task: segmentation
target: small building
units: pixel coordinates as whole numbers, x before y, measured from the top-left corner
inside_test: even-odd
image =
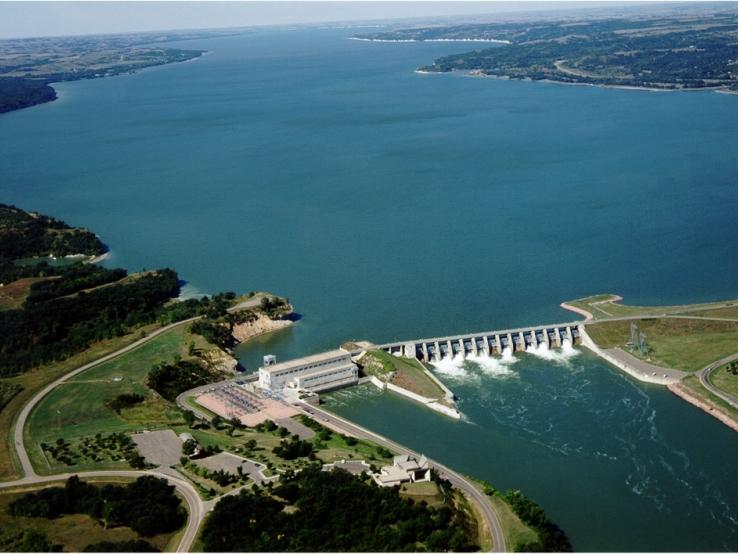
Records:
[[[385,466],[381,468],[380,473],[374,476],[376,482],[381,486],[387,487],[412,482],[426,482],[431,480],[431,470],[427,459],[424,455],[418,460],[407,455],[400,455],[394,457],[392,466]]]
[[[259,369],[259,386],[266,390],[276,392],[288,387],[294,389],[303,389],[318,392],[358,383],[358,367],[353,362],[349,352],[340,349],[272,365],[265,365]]]

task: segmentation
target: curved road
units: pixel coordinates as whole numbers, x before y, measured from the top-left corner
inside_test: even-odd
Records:
[[[24,429],[29,415],[36,405],[50,392],[62,383],[82,372],[137,348],[156,337],[178,326],[186,324],[200,318],[198,316],[167,325],[159,329],[129,345],[69,372],[51,383],[38,392],[22,409],[15,423],[14,436],[15,449],[25,477],[18,480],[0,483],[0,488],[33,485],[62,480],[74,475],[85,477],[138,477],[144,475],[152,475],[165,479],[179,491],[188,505],[188,518],[187,525],[177,548],[177,552],[187,552],[191,548],[203,519],[207,511],[195,488],[188,482],[175,476],[155,471],[138,471],[130,470],[108,471],[93,471],[41,476],[36,473],[24,445]]]
[[[156,471],[113,470],[111,471],[92,471],[42,476],[36,475],[19,480],[0,483],[0,489],[41,484],[58,481],[65,480],[74,475],[78,475],[82,478],[107,477],[119,477],[136,478],[146,475],[150,475],[165,479],[182,495],[188,506],[188,518],[187,525],[177,548],[177,552],[188,552],[194,542],[200,525],[207,511],[197,492],[191,484],[181,479]]]
[[[487,523],[493,538],[493,545],[492,552],[507,552],[507,547],[499,518],[489,502],[487,496],[460,474],[435,461],[428,459],[431,466],[438,470],[441,476],[447,479],[457,488],[465,493],[477,503]],[[305,413],[318,421],[328,423],[359,438],[366,439],[402,454],[406,454],[419,459],[419,454],[389,439],[368,430],[318,407],[310,405],[302,408]]]
[[[155,331],[131,344],[80,367],[62,376],[46,386],[39,392],[23,407],[16,421],[14,432],[14,442],[17,455],[21,465],[23,474],[27,477],[37,476],[24,445],[24,431],[27,419],[34,407],[50,392],[63,382],[89,369],[119,356],[137,348],[156,337],[178,326],[186,324],[200,318],[201,316],[191,318],[170,324]]]
[[[193,486],[188,482],[173,475],[154,470],[148,471],[123,470],[117,471],[93,471],[41,476],[36,473],[24,445],[24,429],[29,416],[32,411],[44,397],[62,383],[85,371],[133,350],[160,335],[176,327],[200,319],[200,315],[161,328],[127,346],[84,365],[60,377],[39,391],[22,409],[15,424],[14,435],[15,448],[25,477],[18,480],[0,483],[1,488],[40,484],[62,480],[74,475],[86,477],[138,477],[144,475],[153,475],[165,479],[181,493],[188,505],[189,511],[188,522],[177,549],[178,552],[186,552],[191,548],[203,519],[214,503],[204,503]],[[477,503],[492,535],[493,543],[493,552],[506,552],[506,545],[504,535],[497,515],[484,494],[465,478],[444,465],[429,459],[429,463],[438,470],[440,474]],[[310,415],[320,414],[323,420],[358,437],[367,439],[399,453],[406,454],[419,458],[419,454],[405,447],[319,408],[311,407],[304,410]],[[246,305],[239,305],[232,309],[243,309]],[[194,411],[190,406],[182,406]]]
[[[700,370],[698,374],[700,382],[703,387],[726,402],[734,408],[738,409],[738,398],[716,387],[709,381],[709,377],[712,371],[730,362],[738,359],[738,353],[736,353],[711,364]]]

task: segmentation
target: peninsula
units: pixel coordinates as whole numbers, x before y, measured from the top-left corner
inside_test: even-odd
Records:
[[[47,37],[0,40],[0,113],[7,112],[55,100],[58,96],[50,83],[104,77],[134,72],[144,68],[195,59],[203,55],[205,50],[172,48],[168,43],[175,41],[211,38],[242,33],[243,30],[222,29],[201,31],[173,31],[153,33],[133,33],[106,35],[60,37]]]
[[[635,15],[617,18],[580,17],[563,20],[526,21],[410,28],[356,35],[361,40],[410,42],[419,41],[498,42],[492,47],[445,56],[417,69],[423,73],[440,73],[462,70],[474,75],[566,83],[665,90],[708,89],[738,92],[738,76],[735,71],[735,61],[738,56],[738,14],[732,8],[676,12],[666,15]]]

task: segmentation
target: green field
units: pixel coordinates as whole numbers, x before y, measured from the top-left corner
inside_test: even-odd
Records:
[[[14,397],[0,413],[0,429],[4,430],[0,444],[0,480],[10,480],[20,477],[17,461],[13,445],[13,431],[17,415],[25,404],[40,390],[49,383],[80,366],[86,364],[132,343],[139,339],[142,333],[151,332],[160,327],[157,323],[139,329],[134,333],[98,342],[93,345],[88,349],[63,361],[43,366],[14,377],[0,380],[0,382],[20,385],[23,390]]]
[[[622,317],[632,317],[652,315],[688,315],[710,317],[738,318],[738,300],[723,301],[699,304],[664,306],[633,306],[619,303],[622,301],[613,301],[617,296],[610,294],[603,294],[583,298],[568,302],[568,304],[581,308],[591,313],[595,319],[604,319]]]
[[[7,547],[12,548],[25,530],[34,530],[44,532],[52,543],[62,545],[65,551],[78,552],[91,544],[103,541],[124,541],[142,538],[163,551],[173,551],[176,547],[178,532],[158,535],[150,538],[141,537],[128,527],[104,528],[102,524],[88,515],[81,514],[67,515],[54,519],[11,516],[8,508],[11,502],[29,492],[40,490],[40,487],[18,489],[0,493],[0,551],[7,551]],[[125,483],[123,479],[107,480],[94,479],[88,482]],[[62,483],[54,483],[47,486],[58,486]]]
[[[734,374],[728,370],[728,365],[727,365],[714,369],[710,374],[709,381],[715,386],[728,393],[738,397],[738,375]]]
[[[400,486],[400,495],[405,498],[409,498],[413,500],[417,503],[424,501],[431,507],[441,507],[444,503],[443,496],[438,486],[435,482],[428,482],[405,483]]]
[[[649,353],[650,361],[657,365],[687,371],[696,371],[719,359],[738,351],[738,322],[697,319],[665,318],[637,320],[639,328],[646,334],[648,343],[651,349]],[[624,347],[630,336],[630,321],[603,321],[587,325],[587,332],[596,344],[602,348]]]
[[[518,551],[518,547],[525,544],[533,543],[538,541],[538,536],[537,532],[523,523],[506,502],[496,495],[488,497],[500,521],[501,526],[507,542],[508,551]]]
[[[59,465],[49,467],[38,445],[42,442],[52,443],[60,437],[70,442],[99,433],[128,432],[182,422],[180,411],[145,386],[148,370],[156,363],[173,361],[175,355],[182,355],[188,337],[186,325],[175,328],[155,338],[136,349],[84,372],[59,386],[42,400],[30,415],[25,431],[27,448],[38,471],[43,472],[69,471],[69,466]],[[122,393],[134,393],[144,395],[145,401],[141,404],[117,413],[107,404]],[[81,464],[74,469],[82,469],[86,464]],[[92,464],[96,469],[101,464]]]

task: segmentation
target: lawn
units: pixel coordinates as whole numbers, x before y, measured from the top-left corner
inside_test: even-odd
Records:
[[[498,517],[506,539],[508,551],[518,551],[519,546],[538,541],[538,535],[536,531],[525,524],[520,519],[512,510],[508,504],[498,496],[496,495],[488,497]]]
[[[712,371],[710,374],[710,382],[715,386],[728,393],[738,397],[738,375],[734,374],[729,371],[728,364]]]
[[[715,361],[738,351],[738,322],[691,319],[660,318],[654,319],[637,320],[638,326],[646,335],[651,350],[649,354],[651,362],[657,365],[687,371],[696,371]],[[602,348],[611,348],[616,346],[624,348],[630,336],[630,321],[611,321],[595,323],[587,325],[587,332],[596,344]]]
[[[20,477],[17,461],[13,444],[13,432],[16,418],[22,407],[40,390],[49,383],[80,366],[90,362],[130,344],[141,338],[141,333],[150,332],[160,327],[158,324],[152,324],[124,336],[95,343],[88,349],[63,361],[45,365],[17,376],[0,380],[0,382],[16,384],[24,388],[5,407],[0,413],[0,429],[4,430],[0,444],[0,480],[10,480]]]
[[[436,483],[431,481],[431,482],[406,483],[401,485],[400,490],[400,495],[405,498],[409,498],[413,500],[417,503],[424,501],[431,507],[441,507],[444,503],[443,496]]]
[[[189,336],[186,325],[176,327],[134,350],[82,373],[59,386],[42,400],[30,415],[25,432],[29,453],[39,471],[49,471],[37,446],[42,442],[52,443],[61,437],[70,442],[99,433],[128,432],[182,422],[180,411],[145,385],[148,371],[154,364],[173,361],[175,355],[183,355]],[[125,393],[141,394],[146,399],[143,403],[117,413],[107,404],[116,397]],[[51,469],[68,471],[69,466],[60,465]]]
[[[380,350],[371,350],[360,361],[370,373],[382,376],[394,371],[391,383],[425,397],[437,399],[443,399],[445,395],[443,390],[428,375],[417,360],[401,357],[397,357]]]
[[[62,545],[65,551],[80,552],[88,545],[103,541],[122,541],[143,538],[160,550],[174,550],[176,541],[172,541],[179,533],[162,534],[149,538],[141,537],[128,527],[118,527],[105,529],[103,525],[88,515],[81,514],[67,515],[54,519],[20,517],[10,516],[9,507],[11,502],[29,492],[41,490],[37,487],[0,493],[0,550],[6,551],[8,547],[12,547],[25,530],[35,530],[45,532],[52,543]],[[106,483],[124,483],[124,480],[105,480]],[[64,483],[55,483],[48,486],[60,486]],[[92,480],[89,482],[101,482],[101,480]]]
[[[569,304],[589,311],[595,319],[603,319],[615,317],[623,317],[653,315],[679,315],[684,314],[717,317],[738,317],[738,301],[734,300],[698,304],[663,306],[634,306],[623,304],[618,301],[608,301],[615,298],[615,295],[605,294],[592,296],[568,302]]]

